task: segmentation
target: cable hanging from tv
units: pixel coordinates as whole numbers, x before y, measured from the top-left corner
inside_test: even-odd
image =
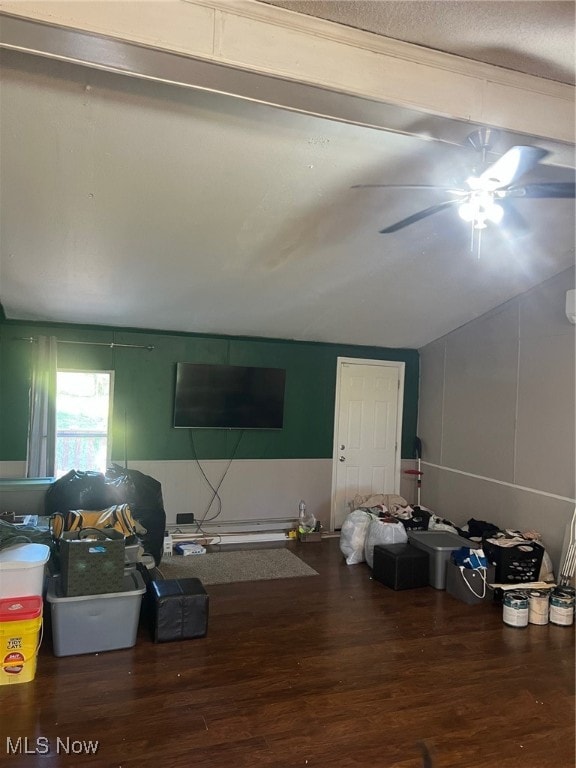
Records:
[[[213,484],[208,477],[204,469],[198,456],[194,440],[193,431],[189,429],[189,436],[193,454],[193,458],[205,481],[211,490],[213,495],[200,520],[195,520],[196,531],[205,535],[202,526],[207,522],[211,522],[217,519],[220,515],[222,511],[222,500],[219,493],[220,488],[235,458],[241,441],[245,431],[241,429],[239,437],[235,445],[226,467],[217,485]],[[218,510],[211,518],[206,518],[212,506],[216,500],[218,504]]]

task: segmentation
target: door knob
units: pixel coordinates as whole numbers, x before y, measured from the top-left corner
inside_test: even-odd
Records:
[[[345,462],[345,460],[346,460],[344,456],[340,456],[339,459],[340,462]]]
[[[345,449],[345,445],[341,445],[340,448],[340,450],[344,450]]]

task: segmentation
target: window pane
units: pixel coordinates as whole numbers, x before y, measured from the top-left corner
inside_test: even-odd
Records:
[[[105,472],[107,464],[107,436],[79,437],[59,434],[56,441],[56,474],[58,478],[72,469],[84,471],[89,470]]]
[[[110,407],[111,385],[111,376],[108,372],[86,371],[57,371],[56,423],[56,474],[58,478],[72,469],[106,472],[108,448],[108,420]]]
[[[59,371],[57,375],[57,432],[64,431],[83,431],[107,433],[108,429],[110,374],[101,372],[81,372]]]

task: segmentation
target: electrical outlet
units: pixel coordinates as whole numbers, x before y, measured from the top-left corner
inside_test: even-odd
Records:
[[[179,525],[194,524],[195,521],[193,513],[180,513],[176,515],[176,524]]]

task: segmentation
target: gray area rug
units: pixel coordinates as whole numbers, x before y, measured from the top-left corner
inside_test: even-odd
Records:
[[[209,553],[198,555],[164,557],[158,569],[166,579],[188,578],[195,577],[200,579],[204,585],[209,585],[247,581],[268,580],[319,575],[316,571],[287,549],[263,549],[259,550],[243,550]]]

